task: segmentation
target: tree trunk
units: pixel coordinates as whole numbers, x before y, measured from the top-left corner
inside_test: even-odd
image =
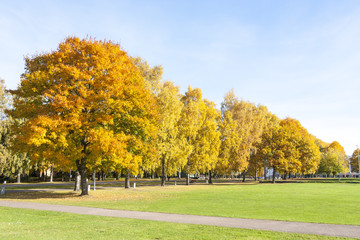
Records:
[[[285,181],[287,178],[287,172],[285,172],[283,178]]]
[[[43,173],[43,182],[46,182],[46,172],[44,168]]]
[[[208,175],[209,175],[209,179],[208,183],[211,184],[213,184],[212,179],[212,174],[211,170],[209,170]]]
[[[53,165],[52,163],[50,170],[50,180],[51,184],[53,181],[53,175],[54,171],[53,170]]]
[[[98,181],[102,180],[101,179],[101,169],[98,174]]]
[[[17,183],[20,183],[21,181],[21,169],[19,168],[17,172]]]
[[[96,172],[94,169],[93,174],[93,189],[95,192],[96,188]]]
[[[78,170],[76,170],[75,173],[75,182],[74,191],[80,191],[80,188],[81,176]]]
[[[272,183],[275,184],[275,181],[276,169],[277,168],[273,167],[273,172]]]
[[[116,172],[116,180],[119,180],[119,172]]]
[[[186,185],[190,185],[190,174],[187,173],[186,176]]]
[[[125,181],[125,188],[130,188],[130,171],[128,170],[126,174]]]
[[[243,177],[242,183],[243,182],[247,181],[246,180],[245,178],[246,176],[246,171],[243,171],[242,175],[243,174],[242,178]]]
[[[81,195],[88,195],[88,184],[87,175],[86,162],[86,158],[82,158],[81,161],[80,166],[81,184]],[[86,153],[86,147],[84,147],[84,153]]]
[[[257,181],[257,168],[255,166],[255,173],[254,180]]]
[[[266,165],[266,161],[264,158],[264,180],[267,180],[267,172]]]
[[[162,173],[161,186],[164,187],[165,185],[166,178],[165,173],[165,156],[162,156]]]

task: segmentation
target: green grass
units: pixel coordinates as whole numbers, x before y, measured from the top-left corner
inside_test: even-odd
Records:
[[[23,209],[16,209],[0,207],[0,239],[100,239],[207,239],[287,239],[291,240],[298,239],[310,239],[314,240],[337,239],[346,239],[344,238],[339,238],[311,235],[252,230],[220,227],[198,225],[180,224],[141,220],[82,215],[44,211]]]
[[[318,183],[294,183],[292,184],[236,184],[228,185],[168,186],[164,188],[158,187],[144,187],[128,190],[121,188],[93,191],[86,197],[80,197],[71,191],[65,192],[14,193],[10,193],[0,196],[0,198],[13,199],[61,204],[117,209],[176,213],[243,218],[268,219],[291,221],[311,222],[360,225],[360,219],[358,215],[360,207],[360,188],[358,184]]]

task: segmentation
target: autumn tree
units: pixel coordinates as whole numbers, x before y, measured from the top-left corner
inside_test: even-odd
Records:
[[[186,165],[181,169],[187,174],[186,181],[186,185],[190,185],[190,174],[196,170],[196,159],[198,155],[195,148],[196,142],[198,139],[198,133],[206,117],[204,111],[206,108],[205,104],[202,98],[201,90],[197,88],[193,89],[189,86],[188,90],[185,94],[181,99],[184,106],[182,109],[179,123],[180,133],[181,133],[180,137],[185,143],[187,150],[188,148],[187,160]]]
[[[163,73],[163,69],[161,65],[159,65],[152,67],[146,61],[139,57],[131,57],[130,59],[138,69],[140,73],[140,75],[144,78],[145,82],[145,86],[153,93],[156,94],[157,90],[158,91],[161,84],[160,83]]]
[[[145,86],[151,93],[152,97],[156,99],[157,105],[162,102],[158,100],[161,88],[165,84],[160,80],[162,79],[163,69],[161,65],[157,65],[152,67],[146,61],[139,57],[130,57],[131,61],[132,61],[139,71],[140,75],[142,76],[145,81]],[[144,154],[142,159],[142,163],[140,167],[140,172],[142,173],[146,172],[150,173],[154,173],[158,169],[160,165],[158,147],[157,142],[158,144],[158,138],[153,138],[145,145],[143,150],[145,154]],[[161,123],[161,115],[160,113],[158,122],[156,122],[158,128],[159,120]]]
[[[256,123],[263,127],[261,129],[260,127],[258,134],[262,134],[257,137],[252,145],[252,149],[250,153],[249,164],[248,171],[252,172],[254,175],[256,181],[257,179],[258,173],[264,170],[264,159],[259,159],[259,156],[256,154],[259,149],[258,150],[257,144],[261,142],[262,135],[265,131],[267,131],[273,127],[278,125],[280,120],[279,120],[277,116],[268,111],[267,107],[263,106],[264,105],[259,105],[257,108],[257,113],[258,123]]]
[[[353,153],[351,157],[350,158],[350,162],[352,169],[350,169],[354,172],[359,172],[360,155],[360,150],[358,147]]]
[[[220,111],[217,110],[214,103],[205,99],[204,100],[204,104],[201,110],[202,120],[199,127],[195,141],[193,141],[193,150],[189,157],[189,164],[192,172],[206,173],[209,172],[209,181],[211,184],[211,172],[215,167],[218,158],[221,141],[220,140],[220,133],[218,130],[218,123],[220,120]]]
[[[327,175],[332,174],[333,174],[334,177],[336,173],[339,173],[343,171],[343,167],[341,163],[341,159],[342,157],[340,153],[334,149],[333,148],[329,148],[326,152],[322,153],[321,158],[320,165],[318,171],[320,173],[326,173]]]
[[[315,138],[311,135],[304,129],[305,130],[302,134],[302,138],[299,142],[299,146],[300,158],[301,166],[300,173],[305,174],[314,174],[317,170],[319,167],[320,162],[321,158],[321,153],[318,147],[315,142]]]
[[[11,153],[11,139],[13,138],[13,134],[11,131],[11,126],[14,122],[14,120],[8,117],[5,111],[11,108],[12,103],[12,99],[10,94],[6,90],[5,85],[3,80],[0,80],[0,175],[12,179],[17,178],[17,182],[20,183],[21,178],[21,174],[28,170],[30,166],[30,161],[26,153],[22,152],[16,153]]]
[[[271,129],[263,134],[262,141],[258,145],[259,150],[258,153],[261,159],[266,160],[269,165],[273,170],[273,182],[275,182],[275,171],[282,172],[286,171],[289,161],[293,164],[297,163],[296,159],[298,159],[299,155],[295,145],[293,143],[291,133],[289,133],[287,129],[282,126],[276,126]]]
[[[75,37],[70,37],[61,43],[56,51],[36,55],[25,58],[26,66],[19,88],[12,92],[14,96],[14,109],[8,112],[15,119],[26,119],[13,127],[16,134],[15,141],[23,144],[29,149],[38,148],[44,152],[43,146],[49,146],[59,159],[67,159],[75,163],[81,175],[81,195],[88,195],[87,185],[88,167],[105,158],[120,164],[130,173],[137,173],[143,157],[143,147],[156,133],[155,121],[157,117],[155,101],[146,87],[145,82],[139,71],[120,46],[110,41],[99,41],[91,39],[79,39]]]
[[[268,121],[271,115],[264,106],[257,106],[249,102],[239,100],[235,95],[233,91],[229,91],[225,96],[222,106],[222,122],[220,125],[220,132],[222,133],[221,140],[221,147],[219,161],[216,168],[221,171],[220,169],[226,169],[232,173],[243,172],[243,181],[245,181],[245,175],[248,169],[249,163],[251,156],[256,150],[256,143],[260,141],[262,134],[267,127]]]
[[[348,161],[345,152],[344,148],[336,141],[331,142],[328,147],[322,152],[320,164],[318,171],[320,173],[332,174],[335,176],[336,173],[347,172],[348,168]]]
[[[179,88],[175,86],[172,82],[167,81],[160,84],[159,92],[156,98],[157,99],[159,115],[157,146],[159,159],[161,163],[162,177],[161,185],[165,187],[165,179],[167,174],[170,175],[175,173],[181,168],[186,165],[187,159],[186,157],[188,153],[185,140],[180,138],[181,132],[180,134],[179,122],[183,106],[183,104],[180,100]]]

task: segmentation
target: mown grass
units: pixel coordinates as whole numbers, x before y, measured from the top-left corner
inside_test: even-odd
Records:
[[[200,225],[182,224],[119,218],[83,215],[45,211],[0,207],[0,239],[100,239],[207,239],[286,239],[290,240],[301,239],[318,240],[345,239],[347,238],[340,238],[312,235],[287,233],[264,231],[219,227]]]
[[[71,191],[52,192],[10,193],[0,196],[0,198],[13,199],[59,204],[118,209],[176,213],[243,218],[267,219],[291,221],[311,222],[360,225],[358,214],[360,210],[360,190],[358,184],[318,183],[295,183],[291,184],[233,184],[178,186],[156,187],[139,187],[135,189],[126,189],[120,188],[92,191],[89,196],[82,197]]]

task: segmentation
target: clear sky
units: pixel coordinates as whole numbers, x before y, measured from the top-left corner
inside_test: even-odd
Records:
[[[205,97],[215,102],[219,106],[226,92],[233,88],[239,98],[259,104],[265,105],[275,114],[282,118],[291,117],[298,119],[312,134],[327,142],[337,141],[344,146],[347,154],[351,154],[360,143],[360,1],[356,0],[294,0],[282,1],[256,0],[240,1],[220,0],[216,1],[204,0],[184,0],[78,1],[67,0],[35,1],[0,0],[0,78],[4,79],[8,88],[16,88],[24,71],[24,56],[56,49],[58,44],[68,36],[77,36],[81,38],[88,36],[101,40],[105,39],[117,42],[132,56],[140,56],[152,65],[162,65],[164,69],[164,79],[173,81],[184,92],[189,85],[201,88]]]

